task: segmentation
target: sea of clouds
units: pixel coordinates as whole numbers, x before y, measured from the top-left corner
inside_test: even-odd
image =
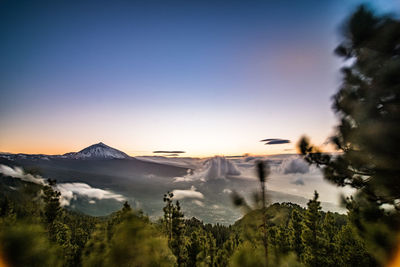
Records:
[[[121,195],[108,190],[104,190],[99,188],[95,188],[85,183],[59,183],[54,186],[54,190],[61,192],[60,203],[61,206],[68,206],[71,204],[71,200],[75,200],[79,197],[84,197],[89,199],[89,203],[94,203],[95,200],[109,199],[113,199],[121,202],[125,201],[125,197]],[[0,164],[0,173],[7,176],[23,180],[24,181],[42,185],[48,185],[47,179],[44,178],[39,175],[34,175],[24,172],[22,168],[18,167],[11,167],[4,165]]]
[[[314,166],[310,166],[300,155],[294,154],[286,154],[282,155],[260,156],[249,156],[229,157],[217,156],[205,159],[189,158],[184,158],[181,163],[179,158],[155,157],[149,157],[147,160],[155,162],[177,166],[190,166],[191,168],[186,175],[179,177],[175,177],[173,181],[178,185],[180,183],[196,185],[201,184],[211,183],[218,180],[224,180],[224,188],[220,191],[225,194],[239,189],[234,186],[234,180],[240,180],[257,181],[256,162],[263,161],[268,164],[271,170],[270,175],[267,179],[267,189],[274,191],[301,197],[308,199],[312,198],[316,189],[320,194],[320,200],[338,206],[340,205],[341,194],[347,196],[351,194],[353,190],[346,188],[338,188],[324,179],[320,169]],[[180,199],[192,197],[194,193],[203,193],[191,189],[185,190],[186,194],[182,194],[182,190],[178,191]]]

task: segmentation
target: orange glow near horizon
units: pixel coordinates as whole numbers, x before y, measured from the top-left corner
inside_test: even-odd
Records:
[[[70,152],[77,152],[93,144],[101,142],[114,148],[122,151],[131,156],[158,156],[151,151],[160,150],[154,146],[153,149],[143,149],[143,145],[137,150],[133,150],[132,147],[125,144],[103,140],[83,142],[60,142],[49,140],[49,142],[42,141],[42,142],[25,143],[21,142],[10,142],[6,144],[0,143],[0,153],[11,153],[16,154],[20,153],[29,154],[37,154],[58,155]],[[289,154],[297,154],[296,143],[294,142],[287,144],[266,146],[260,142],[256,142],[246,149],[244,146],[232,147],[227,145],[215,146],[204,144],[204,147],[194,146],[187,150],[183,149],[186,153],[181,154],[179,157],[197,157],[202,158],[216,156],[227,156],[225,157],[248,155],[255,156],[266,155]],[[325,152],[335,152],[333,146],[329,145],[321,147],[321,150]]]
[[[69,149],[65,147],[46,147],[42,146],[40,147],[30,146],[22,147],[17,147],[13,149],[0,149],[0,153],[5,153],[20,154],[18,153],[27,154],[34,154],[57,155],[61,155],[70,152],[77,152],[93,144],[88,144],[87,146],[74,149]],[[293,154],[297,153],[295,149],[292,149],[289,151],[274,149],[273,151],[264,153],[251,153],[247,152],[239,153],[192,153],[186,152],[177,157],[194,157],[203,158],[215,156],[223,156],[227,157],[236,156],[246,155],[253,156],[270,155],[283,154]],[[138,156],[162,156],[152,153],[151,151],[135,152],[127,152],[123,149],[111,146],[112,147],[122,151],[129,155],[133,157]]]

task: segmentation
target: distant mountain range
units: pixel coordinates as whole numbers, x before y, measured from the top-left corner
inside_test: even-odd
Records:
[[[60,181],[78,181],[85,180],[90,176],[92,182],[96,181],[102,177],[108,176],[107,180],[111,183],[120,182],[119,178],[127,178],[136,180],[149,175],[160,177],[171,177],[180,176],[186,174],[188,168],[153,162],[146,161],[134,158],[121,151],[99,142],[83,149],[78,152],[72,152],[61,155],[29,154],[22,154],[0,153],[0,164],[19,166],[29,168],[37,168],[41,170],[42,174],[46,177],[56,178]]]
[[[61,155],[23,154],[0,153],[0,167],[19,168],[39,174],[45,179],[49,178],[57,180],[57,184],[68,183],[70,187],[74,185],[80,187],[74,191],[85,190],[93,194],[99,194],[98,188],[123,196],[135,209],[141,209],[153,218],[161,217],[164,204],[163,195],[168,191],[176,193],[187,217],[195,216],[208,223],[233,223],[241,216],[241,212],[232,205],[231,192],[236,191],[250,198],[258,188],[258,181],[254,176],[254,165],[259,160],[267,160],[273,170],[272,176],[268,183],[271,202],[291,202],[305,206],[308,200],[308,193],[316,189],[320,192],[334,192],[335,188],[323,181],[321,174],[310,172],[303,173],[298,171],[298,158],[293,159],[294,155],[281,155],[264,158],[260,157],[231,158],[217,157],[204,159],[188,158],[172,158],[156,156],[142,157],[131,157],[125,153],[102,143],[98,143],[76,152],[72,152]],[[69,208],[92,215],[105,215],[121,208],[121,202],[114,199],[106,199],[94,200],[75,193],[70,202]],[[338,207],[334,203],[322,202],[323,208],[337,211]],[[288,166],[296,170],[288,173],[284,171]],[[292,184],[301,178],[304,184]],[[82,189],[82,182],[88,186]],[[5,181],[0,178],[0,184]],[[6,187],[10,190],[15,189]]]
[[[141,160],[130,156],[123,152],[102,143],[97,143],[81,150],[78,152],[72,152],[61,155],[27,154],[22,154],[0,153],[0,166],[3,165],[11,167],[21,167],[27,170],[35,170],[44,178],[56,179],[58,184],[67,183],[84,183],[94,188],[98,188],[106,190],[110,190],[115,193],[123,195],[130,203],[134,207],[143,209],[151,214],[155,211],[162,211],[162,196],[166,192],[175,188],[172,187],[174,177],[180,177],[187,174],[188,168]],[[121,203],[111,199],[98,201],[94,204],[89,203],[89,200],[85,201],[81,198],[73,198],[70,207],[82,212],[93,215],[106,215],[122,207]]]
[[[20,153],[16,154],[8,153],[0,153],[0,157],[6,158],[10,160],[19,159],[44,159],[42,160],[51,159],[77,159],[81,160],[84,159],[88,160],[93,159],[99,160],[100,159],[128,159],[132,157],[121,151],[111,147],[101,142],[100,143],[94,144],[81,150],[78,152],[71,152],[61,155],[56,155],[34,154],[28,154]]]

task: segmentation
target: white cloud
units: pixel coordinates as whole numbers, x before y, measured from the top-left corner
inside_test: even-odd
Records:
[[[125,199],[122,195],[114,193],[113,192],[97,188],[94,188],[87,184],[83,183],[60,183],[55,186],[55,190],[59,191],[61,193],[60,202],[60,206],[66,206],[70,205],[71,200],[77,198],[77,196],[82,196],[87,197],[91,199],[88,203],[94,204],[95,203],[93,199],[114,199],[118,201],[124,201]],[[10,176],[14,178],[18,178],[24,181],[30,182],[43,185],[47,185],[46,180],[42,177],[37,175],[27,174],[24,172],[22,168],[18,167],[13,168],[5,165],[0,164],[0,173],[6,176]]]
[[[192,202],[197,205],[201,207],[204,207],[204,203],[202,201],[198,200],[193,200]]]
[[[174,180],[174,182],[184,182],[188,180],[184,177],[175,177]]]
[[[309,172],[310,171],[310,167],[302,158],[296,157],[292,157],[282,161],[280,168],[281,172],[284,174],[293,174],[297,173],[304,174]]]
[[[190,189],[186,190],[182,190],[176,189],[172,191],[173,195],[174,195],[174,199],[178,199],[176,200],[187,198],[203,199],[204,197],[204,195],[200,192],[196,191],[196,189],[193,185]]]
[[[217,179],[225,179],[234,176],[239,176],[241,173],[233,160],[227,159],[225,157],[215,156],[217,157],[210,158],[204,161],[202,165],[197,168],[193,173],[189,173],[183,177],[177,177],[173,180],[176,182],[189,181],[194,181],[198,180],[203,181],[207,181]]]
[[[69,202],[77,196],[82,196],[87,197],[91,199],[99,199],[97,200],[106,199],[114,199],[118,201],[123,201],[126,199],[122,195],[114,193],[110,191],[97,188],[94,188],[87,184],[83,183],[62,183],[56,185],[56,189],[61,193],[60,204],[63,206],[67,206],[71,203]]]
[[[232,193],[232,190],[227,188],[225,188],[224,190],[223,188],[223,193],[228,194]]]
[[[41,176],[37,175],[37,176],[30,174],[26,174],[21,167],[14,167],[14,168],[4,165],[0,164],[0,173],[6,176],[10,176],[16,178],[18,178],[24,181],[30,182],[43,185],[47,183],[45,181]]]
[[[144,161],[153,162],[161,164],[169,165],[174,166],[186,168],[197,168],[202,161],[202,159],[194,158],[178,158],[158,156],[139,156],[134,158]]]

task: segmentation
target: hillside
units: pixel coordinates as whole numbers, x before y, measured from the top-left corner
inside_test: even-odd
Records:
[[[263,266],[260,224],[262,223],[260,209],[250,212],[230,226],[205,224],[194,217],[189,219],[184,216],[186,207],[173,202],[164,204],[174,210],[172,217],[173,222],[172,237],[168,240],[168,221],[163,220],[156,222],[150,220],[140,212],[133,210],[128,203],[120,204],[119,210],[105,217],[93,217],[70,211],[59,206],[57,193],[48,185],[39,185],[0,175],[0,242],[5,259],[14,266],[25,266],[32,264],[39,266],[124,266],[130,262],[141,262],[140,266],[175,266],[177,262],[186,266]],[[276,267],[286,263],[290,266],[302,266],[309,261],[308,251],[315,246],[307,240],[308,223],[312,213],[310,206],[306,209],[291,203],[270,205],[266,211],[268,222],[269,261]],[[324,262],[329,266],[337,262],[341,266],[375,266],[374,262],[365,250],[362,241],[354,236],[354,231],[348,224],[347,216],[322,212],[318,212],[316,223],[318,238],[318,252],[313,251],[313,256],[318,257],[318,262]],[[168,214],[168,208],[163,213]],[[12,251],[19,251],[17,255]]]

